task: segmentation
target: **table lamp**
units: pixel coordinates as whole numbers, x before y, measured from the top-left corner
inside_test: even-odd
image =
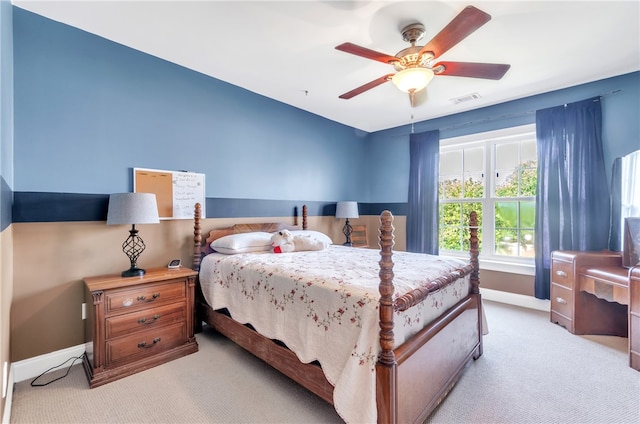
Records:
[[[342,245],[348,246],[352,246],[351,238],[352,228],[349,222],[350,218],[359,218],[358,207],[357,202],[351,201],[346,201],[344,202],[338,202],[336,206],[336,218],[341,219],[345,218],[346,222],[343,231],[346,237],[346,242]]]
[[[139,224],[159,223],[159,218],[156,200],[156,195],[151,193],[119,193],[110,195],[109,199],[107,219],[107,225],[132,224],[129,237],[122,244],[123,252],[129,257],[131,265],[129,269],[122,272],[123,277],[141,276],[145,274],[145,270],[137,267],[137,260],[140,255],[145,249],[145,245],[134,225]]]

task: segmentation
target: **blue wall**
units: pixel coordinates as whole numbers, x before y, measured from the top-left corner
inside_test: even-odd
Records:
[[[409,125],[368,134],[272,100],[18,8],[13,8],[15,85],[15,199],[14,221],[45,221],[51,210],[62,210],[53,220],[86,220],[87,216],[75,216],[72,210],[91,210],[75,206],[90,203],[96,212],[87,219],[99,219],[107,193],[132,190],[131,169],[137,167],[177,170],[185,169],[206,174],[207,216],[279,216],[278,204],[284,203],[285,211],[304,202],[313,206],[309,213],[330,215],[336,200],[355,200],[362,203],[361,214],[377,214],[382,207],[402,215],[406,206],[409,169]],[[618,156],[640,148],[640,72],[622,76],[415,124],[415,132],[439,128],[444,138],[531,123],[535,121],[535,110],[603,94],[603,131],[607,167]]]
[[[182,169],[206,173],[206,197],[326,201],[349,199],[362,201],[366,180],[362,178],[364,163],[351,158],[363,158],[366,142],[351,128],[275,101],[18,8],[14,8],[15,92],[15,191],[27,192],[111,193],[132,190],[131,167],[177,170]]]
[[[0,0],[0,232],[9,226],[12,220],[11,213],[12,204],[13,166],[13,103],[14,99],[13,92],[13,40],[12,7],[8,0]]]

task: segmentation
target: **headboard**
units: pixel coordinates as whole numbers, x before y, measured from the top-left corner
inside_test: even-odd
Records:
[[[199,271],[201,259],[205,255],[213,252],[210,246],[211,242],[226,235],[251,232],[267,232],[271,233],[285,229],[292,230],[299,230],[300,226],[297,223],[297,215],[296,218],[296,224],[292,225],[278,222],[264,223],[256,223],[236,224],[232,226],[218,229],[210,230],[203,243],[201,228],[201,205],[196,202],[194,213],[194,241],[193,264],[193,269]],[[307,230],[307,205],[302,205],[302,229]]]

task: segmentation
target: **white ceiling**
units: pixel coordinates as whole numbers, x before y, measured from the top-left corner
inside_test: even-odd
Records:
[[[395,127],[417,121],[434,118],[640,70],[640,5],[639,1],[346,1],[115,1],[48,1],[14,0],[14,5],[92,33],[329,119],[369,132]],[[338,99],[339,95],[393,71],[392,66],[339,51],[333,48],[346,41],[393,56],[410,45],[402,39],[400,31],[406,24],[418,21],[425,25],[427,33],[419,45],[424,45],[467,5],[472,5],[492,15],[490,21],[441,56],[440,60],[511,64],[511,70],[499,81],[437,75],[427,88],[427,98],[419,107],[411,108],[408,96],[388,82],[349,100]],[[450,99],[477,93],[481,99],[455,104]]]

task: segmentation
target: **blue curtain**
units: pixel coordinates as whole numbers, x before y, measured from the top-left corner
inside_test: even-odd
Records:
[[[438,255],[438,241],[439,217],[438,204],[439,158],[439,130],[410,134],[410,165],[407,222],[407,251]]]
[[[536,201],[535,254],[535,297],[543,299],[550,299],[550,276],[551,254],[554,250],[577,250],[582,251],[607,249],[608,245],[610,214],[609,191],[603,153],[601,132],[602,116],[600,98],[593,98],[570,104],[537,111],[536,120],[538,163],[538,177]]]

